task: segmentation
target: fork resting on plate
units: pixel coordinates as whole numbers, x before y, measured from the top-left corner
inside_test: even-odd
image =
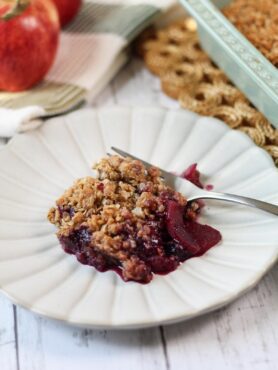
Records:
[[[173,174],[164,170],[141,159],[133,155],[115,147],[111,147],[112,150],[118,154],[124,157],[129,157],[140,161],[144,164],[146,168],[153,167],[157,167],[161,172],[162,176],[168,184],[174,187],[179,189],[180,192],[188,193],[189,187],[191,194],[193,188],[193,194],[187,198],[188,202],[197,201],[197,200],[206,199],[218,200],[226,202],[230,202],[239,204],[255,208],[257,208],[275,215],[278,216],[278,206],[273,204],[258,200],[243,196],[236,195],[232,194],[209,191],[204,190],[194,185],[187,180]]]

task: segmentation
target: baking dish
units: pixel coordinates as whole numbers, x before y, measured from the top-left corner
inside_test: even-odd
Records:
[[[196,20],[198,24],[198,29],[201,45],[211,58],[227,75],[231,80],[265,116],[275,127],[278,127],[278,69],[259,52],[229,21],[221,12],[220,9],[231,2],[230,0],[214,0],[213,2],[208,0],[179,0],[185,8]]]

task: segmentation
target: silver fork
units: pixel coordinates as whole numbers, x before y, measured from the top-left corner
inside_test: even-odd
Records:
[[[239,204],[255,208],[257,208],[275,215],[278,216],[278,206],[273,204],[258,200],[242,196],[231,194],[208,191],[201,189],[194,185],[190,182],[162,169],[143,160],[120,149],[111,146],[111,150],[124,157],[129,157],[133,159],[140,160],[144,164],[146,168],[155,167],[159,169],[166,183],[172,186],[180,192],[186,194],[192,194],[186,199],[190,202],[202,199],[209,199],[218,200],[226,202],[230,202]]]

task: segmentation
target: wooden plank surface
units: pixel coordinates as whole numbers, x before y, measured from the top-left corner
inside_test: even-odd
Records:
[[[16,321],[16,314],[13,305],[9,302],[7,298],[0,294],[0,370],[17,370],[17,352],[16,329],[17,329],[15,325]]]
[[[79,369],[86,370],[97,369],[106,370],[115,369],[119,370],[146,369],[148,368],[156,370],[166,370],[166,364],[161,343],[160,333],[159,329],[136,331],[119,332],[115,331],[95,331],[76,328],[54,321],[39,317],[23,309],[18,309],[18,337],[20,370],[58,370],[62,369],[71,370],[75,370]]]
[[[232,304],[215,312],[179,325],[170,326],[165,329],[165,333],[171,369],[181,369],[182,358],[186,359],[186,365],[184,369],[196,370],[203,369],[209,370],[222,369],[228,370],[240,369],[247,370],[251,369],[268,370],[278,369],[278,292],[277,288],[278,278],[278,265],[260,282],[257,287]]]
[[[191,321],[162,328],[124,332],[92,331],[70,327],[61,323],[39,317],[21,308],[14,308],[6,298],[0,297],[0,370],[85,370],[89,369],[114,370],[213,370],[230,370],[234,369],[253,370],[278,370],[278,266],[276,265],[257,287],[229,306]],[[118,104],[130,106],[145,106],[152,105],[177,108],[179,104],[161,93],[158,80],[147,72],[139,61],[135,60],[128,65],[123,70],[94,103],[93,106],[106,106]]]
[[[6,142],[6,140],[5,139],[0,137],[0,150],[3,146],[4,148],[4,146]]]

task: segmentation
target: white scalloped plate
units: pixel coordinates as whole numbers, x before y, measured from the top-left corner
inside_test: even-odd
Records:
[[[91,174],[90,165],[104,155],[111,145],[117,146],[171,171],[181,171],[194,162],[198,162],[205,182],[214,184],[216,190],[236,193],[278,203],[278,173],[270,157],[254,145],[248,137],[241,133],[230,130],[224,123],[212,118],[202,118],[187,111],[169,111],[153,108],[133,109],[117,107],[99,110],[82,110],[63,117],[50,120],[36,131],[16,136],[0,153],[0,289],[15,302],[40,314],[81,326],[96,328],[130,328],[151,326],[184,320],[216,308],[230,301],[254,285],[278,258],[278,218],[256,210],[210,202],[204,210],[201,222],[206,222],[220,230],[223,236],[223,242],[210,250],[202,257],[190,259],[174,272],[164,276],[156,276],[150,284],[124,283],[114,272],[98,273],[92,268],[79,264],[74,257],[64,253],[55,238],[55,228],[46,221],[46,213],[56,198],[77,178]]]

